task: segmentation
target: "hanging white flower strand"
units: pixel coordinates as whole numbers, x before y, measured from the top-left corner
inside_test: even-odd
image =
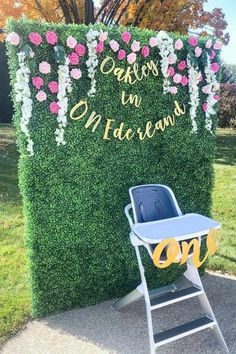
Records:
[[[86,36],[87,40],[88,56],[88,61],[87,59],[86,63],[88,70],[88,77],[89,77],[91,81],[91,85],[90,89],[87,94],[89,96],[93,96],[96,92],[96,81],[95,77],[98,64],[98,61],[96,48],[98,43],[97,40],[98,35],[99,37],[100,32],[91,29],[87,32]]]
[[[207,89],[208,95],[206,102],[206,106],[205,117],[206,117],[205,122],[205,127],[208,131],[212,132],[212,120],[211,115],[212,115],[216,114],[215,109],[214,111],[213,107],[217,101],[215,100],[214,95],[215,97],[215,92],[219,89],[220,85],[216,79],[216,74],[212,71],[211,66],[209,55],[207,53],[207,64],[204,71],[205,71],[207,85],[204,87]]]
[[[199,86],[198,88],[199,81],[199,77],[200,73],[195,69],[191,62],[190,58],[188,56],[187,61],[188,68],[189,84],[190,101],[189,103],[191,107],[190,108],[190,114],[192,125],[192,132],[195,133],[197,132],[196,114],[197,109],[199,105]]]
[[[65,129],[67,125],[67,119],[68,101],[67,92],[71,92],[72,88],[71,87],[71,83],[69,67],[69,60],[67,57],[65,60],[65,64],[63,65],[59,65],[58,68],[58,92],[57,96],[58,100],[58,104],[60,108],[58,112],[57,120],[59,124],[59,126],[56,130],[55,132],[57,145],[65,145],[66,143],[64,138],[65,130]]]
[[[24,52],[20,52],[17,54],[19,63],[19,68],[16,73],[16,81],[14,85],[14,88],[16,96],[16,102],[21,103],[21,112],[20,125],[21,131],[25,134],[27,141],[27,146],[26,148],[31,157],[34,153],[33,150],[33,142],[30,136],[29,128],[28,127],[30,120],[32,116],[32,104],[33,102],[31,98],[31,93],[29,85],[30,77],[30,70],[26,63],[26,56]]]
[[[169,88],[170,86],[168,70],[169,64],[173,64],[177,61],[177,57],[174,53],[173,39],[164,31],[160,31],[156,36],[159,50],[159,53],[161,57],[160,63],[161,61],[161,70],[164,78],[163,81],[163,93],[165,93],[169,92]]]

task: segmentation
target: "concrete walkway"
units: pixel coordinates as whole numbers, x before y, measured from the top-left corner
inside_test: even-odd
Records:
[[[138,302],[119,312],[115,312],[111,307],[112,301],[107,301],[95,306],[69,311],[29,322],[17,335],[7,341],[1,349],[1,354],[112,354],[149,354],[149,347],[144,302]],[[225,277],[215,274],[209,274],[203,277],[203,282],[207,294],[231,353],[236,353],[236,278],[230,277]],[[192,353],[217,354],[223,352],[216,348],[213,332],[209,329],[181,339],[159,348],[156,353],[164,354],[171,353],[177,354]],[[159,331],[196,318],[200,315],[197,299],[190,299],[154,312],[154,324]]]

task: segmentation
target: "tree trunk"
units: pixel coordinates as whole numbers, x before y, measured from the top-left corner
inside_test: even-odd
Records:
[[[94,4],[92,0],[85,0],[85,24],[87,25],[91,23],[92,25],[95,22],[94,17]]]

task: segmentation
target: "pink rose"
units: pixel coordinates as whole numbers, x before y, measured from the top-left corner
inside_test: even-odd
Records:
[[[168,74],[170,77],[174,76],[175,72],[174,68],[171,66],[169,66],[168,70]]]
[[[41,77],[37,76],[39,77],[32,77],[32,84],[38,89],[39,89],[43,86],[44,82],[44,81]]]
[[[196,47],[195,50],[195,55],[196,57],[200,57],[202,53],[202,49],[200,47]]]
[[[69,53],[69,61],[71,65],[77,65],[79,63],[79,59],[78,55],[74,52],[73,51],[70,55]]]
[[[20,39],[19,35],[15,32],[12,32],[8,34],[6,38],[6,42],[7,41],[12,45],[16,46],[20,43]]]
[[[173,77],[173,81],[177,84],[181,82],[182,78],[182,75],[178,74],[175,74]]]
[[[168,56],[168,61],[170,65],[172,64],[176,64],[175,63],[177,59],[177,56],[173,53]]]
[[[99,36],[99,41],[102,42],[106,41],[108,36],[108,33],[106,32],[101,32]]]
[[[32,32],[29,34],[29,38],[30,42],[36,45],[40,45],[42,43],[42,39],[41,35],[37,32]]]
[[[131,50],[134,52],[136,52],[140,50],[140,42],[135,40],[134,40],[131,46]]]
[[[211,85],[206,85],[202,87],[202,92],[206,94],[209,94],[211,91]]]
[[[72,49],[74,49],[77,43],[77,41],[74,37],[70,36],[67,38],[67,46]]]
[[[182,71],[183,70],[187,67],[187,64],[185,60],[182,60],[178,65],[178,69]]]
[[[46,34],[46,39],[47,43],[52,44],[50,45],[55,45],[57,42],[58,38],[56,33],[52,31],[47,31]]]
[[[188,84],[188,80],[187,76],[183,75],[181,81],[182,86],[186,86]]]
[[[39,66],[39,71],[43,74],[47,74],[51,72],[51,66],[48,62],[44,61],[40,63]]]
[[[128,32],[123,32],[121,35],[121,38],[127,45],[131,39],[131,34]]]
[[[131,53],[127,56],[127,60],[129,64],[133,64],[136,60],[136,54],[135,53]]]
[[[177,87],[173,86],[172,86],[168,88],[168,92],[170,92],[172,94],[177,94],[178,90]]]
[[[36,99],[41,102],[46,100],[47,97],[45,92],[40,90],[36,95]]]
[[[205,101],[202,105],[202,109],[205,113],[207,111],[208,105]]]
[[[52,92],[50,93],[57,93],[58,91],[58,82],[54,81],[50,81],[52,82],[49,82],[48,86],[50,91]]]
[[[54,102],[51,102],[49,107],[52,114],[53,113],[58,114],[60,107],[56,101],[52,101]]]
[[[115,40],[111,40],[109,44],[111,48],[114,52],[117,52],[119,49],[119,43]]]
[[[210,56],[209,55],[210,60],[213,60],[216,54],[214,50],[212,50]]]
[[[217,73],[219,70],[219,64],[214,62],[214,63],[211,64],[211,70],[215,73]]]
[[[210,39],[208,39],[205,45],[206,48],[210,49],[212,46],[212,40]]]
[[[80,69],[72,69],[70,72],[70,74],[72,78],[77,80],[81,78],[82,77],[82,73]]]
[[[96,52],[98,53],[102,53],[104,50],[104,42],[99,42],[96,47]]]
[[[158,39],[155,37],[151,37],[149,40],[149,45],[152,47],[154,47],[158,45]]]
[[[188,43],[192,46],[196,46],[198,44],[198,40],[197,37],[193,36],[191,36],[190,38],[189,36]]]
[[[220,97],[219,95],[215,95],[213,96],[214,100],[219,101]]]
[[[85,46],[84,45],[79,43],[79,45],[78,43],[75,47],[75,51],[77,55],[81,57],[85,54],[86,50]]]
[[[118,59],[119,60],[123,60],[126,56],[126,52],[122,49],[121,48],[118,52],[118,57],[117,55]]]
[[[175,48],[176,50],[180,50],[183,46],[183,41],[180,39],[178,39],[175,43]]]
[[[200,83],[203,79],[202,74],[203,73],[199,72],[198,76],[198,80]]]
[[[213,48],[213,49],[218,50],[220,50],[221,49],[223,45],[221,41],[219,40],[218,40],[214,43]]]
[[[144,46],[141,50],[141,53],[143,57],[148,57],[150,53],[150,50],[148,46]]]

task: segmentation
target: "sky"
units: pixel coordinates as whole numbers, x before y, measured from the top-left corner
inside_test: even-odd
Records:
[[[227,26],[226,32],[230,32],[230,40],[229,44],[222,49],[222,57],[225,62],[229,64],[236,64],[236,0],[208,0],[208,1],[205,5],[205,10],[210,11],[214,9],[212,8],[218,7],[216,8],[221,8],[225,14],[225,18],[228,23],[228,28]],[[93,2],[97,5],[99,5],[100,1],[96,0]]]

